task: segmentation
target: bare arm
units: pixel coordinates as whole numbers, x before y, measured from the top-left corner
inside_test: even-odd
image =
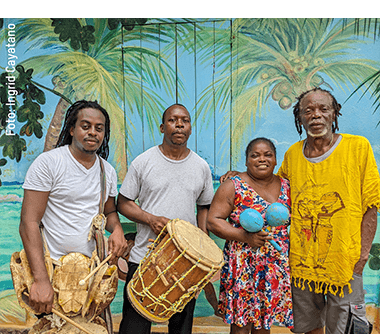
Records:
[[[363,271],[365,265],[368,260],[369,254],[376,231],[377,225],[377,208],[373,206],[373,207],[368,208],[366,212],[363,216],[361,227],[361,253],[359,261],[356,264],[354,268],[354,272],[361,275]]]
[[[221,182],[219,183],[222,183],[226,181],[226,180],[231,178],[239,174],[241,174],[237,171],[229,171],[227,172],[223,175],[221,176],[219,181]]]
[[[226,221],[231,212],[233,211],[235,194],[233,182],[227,179],[218,189],[211,204],[207,219],[207,229],[209,230],[219,237],[228,240],[235,240],[240,242],[247,243],[254,248],[261,247],[265,242],[267,240],[271,239],[268,233],[262,231],[255,233],[251,233],[239,228],[234,227]]]
[[[123,215],[127,218],[134,222],[149,225],[157,236],[170,219],[165,217],[160,216],[156,216],[145,211],[140,208],[134,201],[127,198],[120,193],[117,200],[117,210]]]
[[[24,190],[24,195],[21,213],[21,219],[19,229],[20,234],[29,263],[34,280],[29,293],[29,305],[38,313],[50,313],[52,308],[54,294],[45,265],[43,248],[43,244],[39,228],[39,224],[45,211],[49,195],[49,192],[45,192],[28,190]]]
[[[197,221],[198,227],[208,235],[208,232],[206,224],[207,224],[207,216],[210,206],[211,205],[197,205]]]
[[[218,312],[218,301],[216,295],[215,290],[211,282],[211,281],[206,284],[204,288],[205,296],[207,300],[212,307],[214,311],[214,314],[221,317],[221,316]],[[203,206],[199,205],[197,205],[197,219],[198,227],[208,235],[209,235],[209,231],[207,229],[207,216],[209,211],[210,205]]]
[[[124,237],[124,233],[116,210],[115,197],[109,197],[105,204],[104,212],[107,218],[106,230],[111,233],[110,237],[108,239],[108,251],[114,255],[110,258],[110,263],[116,263],[118,257],[123,255],[127,249],[127,242]]]

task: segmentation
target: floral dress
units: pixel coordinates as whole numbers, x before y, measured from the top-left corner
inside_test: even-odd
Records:
[[[255,329],[270,329],[273,324],[293,328],[293,321],[289,266],[288,259],[289,240],[287,226],[291,223],[289,218],[286,224],[278,227],[272,228],[271,233],[274,239],[281,247],[283,251],[283,256],[267,241],[260,249],[255,250],[247,244],[236,241],[226,241],[224,249],[224,258],[225,264],[221,271],[219,305],[219,310],[224,316],[224,321],[228,324],[235,324],[240,327],[252,323]],[[248,208],[256,209],[265,219],[265,212],[270,204],[258,195],[255,190],[238,176],[231,178],[235,186],[235,192],[234,209],[230,215],[229,222],[235,227],[242,228],[239,221],[240,212]],[[281,192],[277,201],[285,205],[290,211],[290,193],[289,182],[281,178]],[[264,228],[267,223],[264,218]]]

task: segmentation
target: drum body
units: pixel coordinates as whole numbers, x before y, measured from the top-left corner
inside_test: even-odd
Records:
[[[187,303],[204,287],[223,265],[223,256],[222,252],[212,239],[197,227],[186,221],[176,219],[169,222],[151,246],[145,257],[141,262],[133,277],[127,286],[127,295],[132,305],[136,311],[150,321],[159,323],[167,321],[174,313],[181,312]]]

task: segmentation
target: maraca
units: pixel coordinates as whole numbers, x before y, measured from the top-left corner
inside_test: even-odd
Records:
[[[288,219],[290,214],[288,208],[284,205],[281,203],[277,202],[270,204],[267,210],[265,216],[267,222],[269,226],[277,227],[278,226],[284,225]]]
[[[244,210],[240,215],[240,223],[241,225],[246,231],[251,232],[258,232],[262,229],[264,225],[264,221],[260,213],[254,209],[248,209]],[[277,250],[281,253],[282,251],[281,247],[273,240],[268,240],[275,248]]]

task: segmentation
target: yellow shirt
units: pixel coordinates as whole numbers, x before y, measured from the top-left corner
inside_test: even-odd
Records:
[[[329,291],[335,294],[340,290],[340,295],[343,295],[343,286],[348,285],[352,277],[354,267],[360,257],[361,245],[361,223],[363,215],[370,206],[380,207],[380,183],[379,174],[371,146],[366,138],[342,133],[341,141],[331,154],[323,161],[316,163],[309,162],[303,155],[303,141],[298,142],[291,146],[285,154],[284,160],[277,175],[289,179],[291,188],[292,216],[290,234],[290,250],[289,255],[292,279],[295,284],[302,288],[309,282],[313,281],[315,285],[315,292],[325,293]]]

